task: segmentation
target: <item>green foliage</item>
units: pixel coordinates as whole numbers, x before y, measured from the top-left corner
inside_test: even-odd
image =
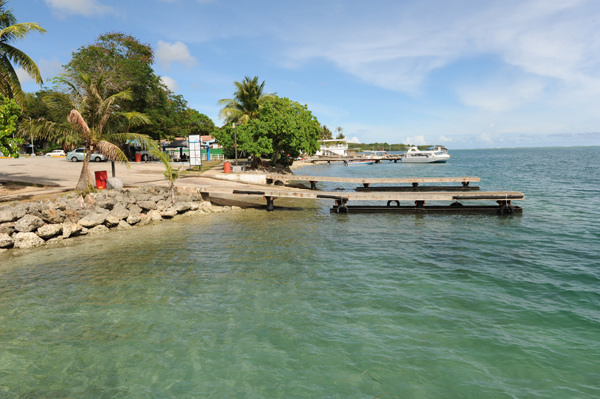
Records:
[[[46,32],[36,23],[18,23],[11,11],[6,9],[7,0],[0,0],[0,94],[10,98],[14,98],[19,105],[23,105],[24,97],[19,79],[16,72],[15,66],[22,69],[40,85],[42,81],[41,75],[37,66],[33,60],[26,54],[12,45],[14,41],[25,38],[30,31]]]
[[[165,170],[162,174],[169,183],[169,189],[171,193],[171,198],[173,204],[175,201],[175,187],[174,185],[177,178],[179,177],[181,168],[174,169],[170,162],[168,154],[164,152],[157,148],[151,150],[152,157],[153,156],[163,163]]]
[[[236,89],[233,99],[223,99],[218,102],[223,106],[220,115],[221,119],[225,120],[226,124],[232,123],[241,124],[247,123],[248,121],[258,117],[260,109],[264,103],[276,97],[275,93],[267,94],[263,93],[265,81],[259,84],[257,76],[250,78],[247,75],[242,82],[234,82]]]
[[[11,156],[15,158],[19,157],[19,147],[24,141],[20,138],[12,138],[16,130],[17,121],[21,114],[21,109],[14,99],[9,99],[1,95],[0,96],[0,153],[6,156]]]
[[[238,151],[239,157],[251,156],[255,164],[259,162],[262,157],[270,158],[273,165],[284,166],[290,166],[294,159],[304,153],[314,154],[318,148],[318,141],[321,131],[321,127],[318,121],[306,107],[287,98],[276,98],[264,103],[260,110],[257,118],[251,120],[247,123],[236,127],[237,131],[229,126],[223,128],[217,135],[220,143],[228,149],[230,155],[233,146],[234,138],[234,131],[237,135]]]
[[[321,129],[320,140],[328,140],[332,139],[332,133],[330,129],[325,125],[322,125]]]

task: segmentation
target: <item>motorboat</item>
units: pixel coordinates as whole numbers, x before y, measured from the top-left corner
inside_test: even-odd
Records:
[[[346,166],[359,165],[369,165],[377,163],[375,159],[370,159],[366,158],[368,159],[356,159],[352,160],[344,161],[344,165]]]
[[[407,150],[402,158],[402,163],[444,163],[448,161],[451,157],[446,148],[442,146],[431,147],[425,150],[419,150],[417,146],[412,146]]]

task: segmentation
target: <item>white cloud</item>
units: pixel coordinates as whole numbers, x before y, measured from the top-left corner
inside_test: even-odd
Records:
[[[179,88],[178,84],[175,79],[172,78],[167,76],[161,76],[161,80],[167,87],[167,88],[173,92],[174,92]]]
[[[420,92],[432,73],[461,60],[479,57],[491,57],[500,62],[517,68],[524,73],[568,83],[579,77],[600,79],[600,20],[591,17],[600,13],[600,2],[581,0],[568,0],[553,2],[542,0],[491,0],[484,2],[462,2],[462,7],[440,0],[391,2],[381,7],[363,7],[351,2],[339,4],[321,13],[309,27],[289,26],[289,19],[281,18],[287,24],[280,26],[278,33],[286,40],[285,64],[291,68],[319,59],[325,59],[344,71],[378,87],[410,93]]]
[[[459,89],[458,94],[465,105],[485,110],[497,112],[502,112],[518,108],[524,104],[538,100],[543,96],[545,86],[544,83],[537,79],[524,80],[509,82],[495,82],[474,87],[464,87]]]
[[[453,141],[452,139],[443,135],[440,135],[438,139],[440,143],[448,143]]]
[[[346,140],[350,143],[358,143],[356,144],[360,143],[360,141],[358,137],[351,137],[353,138],[349,138]]]
[[[156,53],[156,57],[164,71],[168,71],[170,67],[171,63],[178,63],[190,68],[197,64],[197,60],[191,55],[187,46],[183,42],[179,41],[173,43],[165,42],[159,39]]]
[[[420,145],[430,144],[431,143],[427,143],[424,136],[422,135],[419,135],[411,137],[406,137],[403,142],[403,143],[407,144]]]
[[[110,13],[114,11],[112,7],[104,5],[97,0],[45,0],[46,3],[57,12],[62,13],[87,16],[96,15],[100,15]]]

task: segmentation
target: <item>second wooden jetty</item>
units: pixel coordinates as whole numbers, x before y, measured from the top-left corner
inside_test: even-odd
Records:
[[[266,209],[271,212],[274,208],[274,200],[278,198],[287,198],[333,200],[335,205],[330,209],[332,213],[379,212],[416,213],[429,213],[433,212],[513,214],[522,212],[522,208],[513,205],[512,200],[524,200],[524,194],[514,191],[491,191],[472,193],[459,193],[451,191],[396,191],[374,192],[353,192],[323,191],[283,187],[258,189],[238,189],[209,187],[200,189],[201,193],[208,197],[212,195],[223,195],[261,197],[266,200]],[[396,184],[400,181],[411,184],[430,183],[458,182],[466,186],[471,182],[480,181],[479,177],[443,178],[404,178],[400,179],[368,178],[361,179],[353,178],[307,176],[289,175],[268,175],[267,179],[271,184],[302,180],[313,182],[322,181],[345,182],[358,182],[363,184],[386,183]],[[466,205],[462,203],[473,201],[494,201],[496,205]],[[450,205],[427,205],[432,202],[450,202]],[[367,203],[362,205],[348,205],[349,201]],[[373,202],[382,202],[386,205],[374,205]]]

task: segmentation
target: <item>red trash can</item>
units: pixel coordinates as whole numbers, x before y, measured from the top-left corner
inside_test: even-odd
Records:
[[[140,153],[136,153],[135,156],[135,161],[137,162],[141,162],[142,158],[142,154]]]
[[[96,171],[95,174],[96,184],[96,188],[99,189],[106,189],[107,173],[106,171]]]
[[[231,162],[227,161],[225,161],[224,164],[224,173],[231,173]]]

